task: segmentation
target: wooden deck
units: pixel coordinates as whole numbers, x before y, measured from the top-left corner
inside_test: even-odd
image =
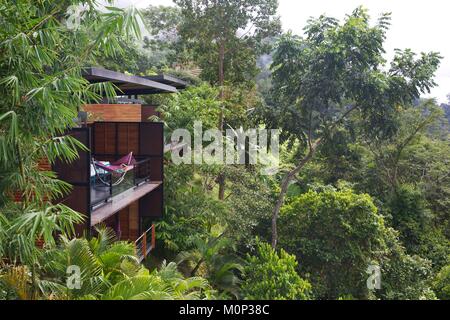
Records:
[[[118,195],[112,198],[111,201],[96,209],[91,213],[91,226],[94,226],[104,221],[137,200],[154,190],[163,183],[160,181],[153,181],[140,185],[139,187],[133,188]]]

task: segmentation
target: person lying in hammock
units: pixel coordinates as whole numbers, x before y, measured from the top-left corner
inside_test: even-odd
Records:
[[[112,186],[117,186],[123,182],[128,171],[132,170],[136,164],[136,161],[134,157],[132,151],[131,153],[112,163],[103,161],[97,161],[92,157],[92,165],[94,174],[101,183],[107,186],[109,185],[108,181],[105,181],[103,175],[105,173],[110,173],[116,177],[116,181],[112,182]]]
[[[121,175],[133,169],[136,163],[136,161],[134,157],[132,152],[127,155],[114,162],[98,161],[94,161],[95,166],[96,166],[104,170],[113,174],[120,175]]]

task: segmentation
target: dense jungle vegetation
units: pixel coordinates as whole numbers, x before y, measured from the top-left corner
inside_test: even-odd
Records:
[[[54,1],[0,0],[0,299],[450,299],[450,117],[435,100],[421,97],[437,84],[432,81],[442,58],[435,52],[417,54],[408,49],[397,50],[392,61],[386,61],[384,45],[391,22],[389,13],[374,18],[361,6],[340,21],[324,15],[305,21],[305,30],[283,33],[276,0],[221,1],[175,0],[175,6],[152,6],[142,11],[111,8],[98,11],[94,0]],[[85,218],[65,205],[51,203],[71,188],[52,172],[39,170],[40,159],[72,161],[81,145],[74,139],[64,135],[83,103],[115,94],[110,84],[91,84],[82,77],[82,68],[91,65],[138,75],[168,73],[188,81],[189,87],[175,95],[146,96],[147,103],[158,104],[167,140],[177,127],[192,131],[194,121],[202,121],[203,129],[280,128],[280,167],[277,175],[261,175],[260,165],[174,165],[168,153],[165,168],[165,217],[157,223],[157,248],[142,266],[137,260],[132,244],[116,240],[112,231],[101,227],[94,238],[74,238],[74,226]],[[68,6],[83,4],[85,9],[80,29],[70,29],[65,22]],[[72,290],[67,287],[66,270],[71,264],[82,267],[81,289]],[[380,290],[367,288],[368,266],[379,266],[382,278]],[[21,202],[14,201],[14,194],[20,194]]]

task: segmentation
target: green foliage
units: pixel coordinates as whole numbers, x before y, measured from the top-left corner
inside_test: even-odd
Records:
[[[237,86],[232,89],[225,90],[227,101],[223,103],[226,107],[223,111],[221,107],[220,94],[218,89],[205,83],[201,83],[196,86],[192,86],[185,90],[175,95],[168,97],[164,97],[160,101],[156,101],[159,106],[159,110],[170,134],[175,129],[181,128],[186,129],[193,133],[193,125],[195,121],[201,121],[204,131],[211,129],[217,128],[218,119],[221,112],[223,112],[229,126],[238,128],[249,124],[249,119],[246,113],[246,108],[250,105],[256,104],[259,98],[256,93]],[[153,96],[151,100],[155,100]]]
[[[239,247],[246,251],[253,243],[256,236],[264,238],[267,237],[270,223],[270,212],[273,206],[273,193],[272,184],[274,183],[270,177],[266,176],[259,176],[259,167],[250,167],[235,166],[227,168],[226,175],[229,192],[226,193],[225,200],[228,206],[228,211],[223,218],[227,227],[227,234],[235,240]]]
[[[410,246],[417,246],[420,242],[419,237],[426,225],[425,225],[430,218],[425,206],[425,202],[421,192],[408,185],[402,185],[396,193],[392,195],[389,205],[392,215],[392,224],[396,230],[400,231],[402,241]]]
[[[194,87],[191,87],[184,91],[173,96],[159,107],[159,111],[162,113],[162,117],[170,133],[174,130],[180,128],[188,129],[192,134],[193,130],[194,121],[201,121],[203,125],[203,130],[206,130],[217,127],[217,121],[220,110],[220,104],[218,100],[218,90],[206,84]]]
[[[258,177],[242,168],[233,168],[226,177],[231,191],[226,196],[225,201],[219,201],[212,192],[215,184],[216,171],[212,170],[206,166],[180,166],[168,165],[166,169],[166,181],[170,181],[165,191],[166,201],[166,212],[163,220],[158,225],[158,238],[168,250],[164,251],[163,256],[175,252],[181,252],[177,257],[188,275],[201,275],[208,279],[214,288],[229,295],[238,296],[238,275],[240,268],[233,249],[234,245],[246,251],[252,244],[252,237],[261,233],[266,233],[264,222],[269,220],[267,214],[270,209],[270,189]],[[221,229],[220,233],[210,230]]]
[[[206,235],[212,225],[217,224],[227,226],[228,234],[236,239],[244,237],[249,240],[253,238],[252,234],[259,223],[260,217],[266,216],[270,209],[270,190],[265,182],[258,176],[254,174],[255,170],[249,171],[245,168],[231,167],[227,168],[226,175],[230,191],[226,196],[226,201],[218,201],[213,194],[217,185],[217,175],[223,167],[217,165],[181,165],[177,166],[169,164],[166,168],[165,172],[167,184],[165,189],[166,213],[164,221],[159,224],[160,230],[160,239],[163,239],[167,247],[173,250],[186,250],[187,239],[190,235],[198,233]],[[168,129],[168,133],[177,128],[187,128],[192,134],[194,121],[202,121],[203,130],[217,128],[217,120],[220,110],[220,105],[218,99],[218,90],[206,84],[195,87],[192,87],[164,102],[159,109]]]
[[[409,255],[398,239],[398,232],[387,226],[385,220],[377,211],[370,196],[357,194],[350,189],[335,190],[331,187],[323,187],[320,192],[310,191],[294,198],[282,208],[280,244],[285,248],[292,251],[302,263],[299,269],[301,274],[309,274],[314,293],[317,297],[334,299],[350,295],[357,299],[366,299],[372,297],[387,299],[433,299],[434,295],[429,286],[432,270],[430,261],[417,256]],[[366,271],[369,265],[379,265],[381,269],[382,283],[381,291],[369,292],[366,286],[367,276]]]
[[[279,196],[273,211],[272,228],[272,245],[277,246],[277,221],[289,184],[313,159],[322,146],[357,109],[361,112],[365,121],[364,132],[373,137],[382,138],[391,135],[395,130],[394,115],[398,105],[410,104],[424,92],[428,92],[434,85],[433,76],[440,63],[440,56],[436,53],[423,54],[418,58],[409,51],[398,51],[390,68],[386,68],[386,62],[383,57],[384,51],[383,45],[390,22],[390,14],[382,14],[374,27],[370,23],[370,18],[365,8],[359,7],[346,17],[342,23],[331,17],[322,16],[317,19],[310,19],[305,29],[305,38],[299,37],[289,33],[281,37],[273,57],[272,69],[273,73],[272,88],[260,112],[267,127],[277,127],[282,129],[282,139],[292,144],[301,143],[294,165],[282,178]]]
[[[336,129],[336,131],[328,137],[325,140],[317,155],[318,172],[312,173],[319,177],[323,183],[337,185],[340,180],[351,181],[359,172],[363,170],[361,158],[362,158],[360,147],[356,142],[356,131],[351,122]],[[305,172],[305,175],[311,175],[311,172]]]
[[[102,240],[69,239],[73,234],[74,225],[81,223],[82,216],[62,204],[56,205],[51,203],[69,190],[69,185],[58,180],[54,173],[40,170],[39,162],[46,158],[51,164],[57,160],[69,162],[76,158],[79,149],[85,148],[73,138],[64,135],[67,129],[75,125],[74,121],[80,106],[88,102],[98,101],[103,96],[111,97],[115,95],[112,84],[91,84],[82,77],[83,66],[96,63],[100,57],[115,59],[125,52],[121,50],[121,39],[140,36],[135,9],[125,10],[109,7],[107,11],[97,11],[95,1],[83,1],[85,10],[79,29],[70,29],[66,23],[67,10],[70,5],[80,5],[81,1],[23,1],[14,2],[0,1],[0,93],[0,200],[0,253],[1,295],[7,298],[36,299],[97,298],[118,278],[126,276],[138,269],[132,245],[120,243],[109,246]],[[71,292],[65,287],[66,267],[75,262],[84,267],[84,284],[80,292]],[[15,192],[20,198],[21,202],[13,202]],[[54,235],[60,235],[63,240],[58,243]]]
[[[260,225],[261,219],[267,221],[271,203],[271,189],[267,180],[256,174],[257,168],[226,167],[225,173],[230,192],[226,194],[226,201],[218,201],[213,194],[217,185],[217,175],[223,167],[217,165],[182,165],[176,166],[169,163],[166,167],[165,174],[167,183],[165,191],[166,209],[165,221],[159,224],[160,230],[160,238],[164,239],[166,245],[172,249],[185,250],[186,238],[190,235],[197,232],[202,234],[207,233],[210,227],[215,224],[227,225],[227,234],[241,241],[246,247],[256,234],[256,229]],[[187,128],[192,134],[194,121],[202,121],[203,130],[216,128],[220,107],[218,99],[218,90],[206,84],[195,87],[191,87],[163,102],[159,109],[166,124],[168,133],[178,128]]]
[[[202,78],[214,84],[220,83],[219,65],[221,52],[223,56],[223,69],[227,71],[224,76],[226,82],[237,84],[244,82],[253,83],[256,75],[256,56],[266,50],[263,39],[278,33],[280,29],[280,24],[276,12],[278,4],[273,0],[229,1],[225,2],[217,1],[178,0],[174,2],[180,7],[183,21],[180,27],[180,35],[187,40],[192,47],[196,55],[196,62],[202,68]],[[240,29],[246,30],[251,25],[251,29],[241,35],[237,35]]]
[[[450,142],[439,140],[433,137],[422,135],[417,141],[406,148],[404,159],[402,164],[403,180],[408,183],[418,182],[418,186],[422,189],[423,194],[427,202],[427,205],[433,212],[439,225],[447,224],[450,213],[450,175],[448,175],[450,164]]]
[[[386,13],[372,26],[367,11],[359,7],[342,22],[323,16],[308,21],[304,38],[287,34],[280,38],[273,58],[266,56],[257,63],[259,55],[269,52],[280,30],[276,0],[224,1],[175,0],[178,7],[148,7],[141,15],[151,37],[139,40],[138,11],[112,8],[98,12],[94,1],[10,1],[0,0],[0,213],[0,299],[201,299],[228,298],[265,299],[309,299],[313,297],[333,299],[450,299],[449,268],[450,148],[447,121],[433,100],[418,100],[421,93],[429,93],[440,58],[435,52],[416,55],[411,50],[397,51],[390,66],[385,63],[383,43],[391,20]],[[279,252],[262,242],[257,242],[255,254],[249,253],[257,236],[268,240],[271,211],[278,191],[276,179],[259,176],[257,166],[236,167],[170,165],[165,166],[165,216],[158,224],[158,249],[152,253],[178,257],[179,264],[165,262],[151,272],[138,263],[133,245],[116,240],[111,230],[99,229],[93,239],[72,239],[75,227],[84,217],[65,206],[52,204],[71,188],[57,179],[56,174],[38,169],[40,160],[72,162],[84,146],[63,133],[72,126],[80,105],[115,95],[112,84],[90,84],[81,75],[85,65],[98,65],[125,72],[152,74],[163,71],[188,80],[193,86],[175,95],[154,95],[147,101],[159,105],[169,134],[178,127],[192,130],[194,121],[201,120],[204,130],[216,127],[223,116],[227,121],[222,127],[240,128],[252,123],[255,114],[267,127],[282,128],[282,169],[291,169],[306,159],[304,169],[289,176],[295,182],[287,188],[288,201],[281,212]],[[79,29],[69,29],[65,23],[68,6],[83,3],[86,9]],[[369,291],[366,286],[368,264],[380,265],[382,275],[381,290]],[[82,271],[82,289],[74,290],[67,288],[67,266],[78,265]],[[225,200],[217,201],[218,174],[226,178]],[[255,84],[258,67],[263,67],[258,93]],[[306,148],[313,150],[311,158],[304,158]],[[13,202],[15,192],[23,201]],[[198,75],[211,84],[202,83]],[[245,263],[237,257],[247,256]]]
[[[203,166],[179,165],[180,166],[170,165],[165,167],[165,211],[164,220],[158,224],[158,239],[162,240],[167,249],[177,252],[187,250],[190,236],[198,234],[203,235],[208,235],[212,225],[223,224],[227,209],[227,205],[210,194],[211,190],[211,184],[214,184],[214,172],[208,174],[207,166]]]
[[[296,269],[298,264],[295,257],[281,249],[279,255],[268,243],[258,242],[255,255],[247,254],[246,264],[244,271],[244,280],[241,286],[242,295],[245,299],[256,300],[305,300],[310,298],[311,286],[308,281],[302,279],[297,273]]]
[[[395,123],[397,128],[395,133],[384,139],[373,139],[373,137],[362,134],[362,143],[367,147],[371,154],[377,170],[376,174],[379,175],[379,183],[385,184],[387,188],[395,189],[400,183],[417,182],[433,173],[427,170],[426,173],[409,160],[415,154],[415,149],[423,143],[429,129],[441,115],[441,111],[438,109],[433,100],[423,100],[416,106],[397,107],[396,116],[391,120]],[[362,132],[364,125],[364,120],[358,119],[352,124]],[[422,156],[434,157],[426,150],[421,150],[426,152]],[[430,166],[439,161],[434,159],[429,164]],[[425,159],[416,160],[423,162]]]
[[[349,190],[336,191],[329,188],[321,192],[311,191],[295,198],[282,209],[280,225],[280,245],[288,251],[294,253],[302,263],[300,267],[301,274],[310,274],[313,288],[315,295],[322,298],[336,298],[340,296],[350,294],[355,297],[364,297],[366,293],[364,273],[368,266],[370,261],[376,260],[378,252],[386,249],[384,240],[387,229],[382,216],[377,213],[377,209],[368,195],[358,195]]]
[[[227,238],[219,226],[213,226],[209,234],[206,238],[199,235],[192,235],[189,240],[190,250],[179,253],[177,260],[181,263],[187,264],[190,270],[189,273],[192,276],[199,274],[208,279],[212,286],[221,292],[226,295],[230,294],[235,297],[239,296],[238,286],[240,282],[237,273],[242,271],[242,267],[239,263],[239,260],[232,255],[234,249],[231,240]]]
[[[400,239],[405,245],[407,251],[413,254],[417,254],[433,261],[433,267],[439,269],[447,263],[447,257],[450,253],[450,243],[443,235],[438,227],[434,226],[434,218],[432,213],[426,207],[426,202],[421,190],[418,190],[409,185],[401,185],[390,198],[387,204],[392,218],[392,224],[394,228],[400,232]]]
[[[307,35],[304,39],[290,34],[284,35],[279,41],[272,66],[273,72],[273,87],[271,97],[271,106],[267,121],[284,129],[285,137],[302,141],[312,140],[325,135],[336,126],[336,121],[353,109],[361,109],[369,123],[366,128],[378,134],[381,129],[386,133],[392,131],[390,119],[397,105],[403,103],[411,103],[413,99],[418,98],[421,90],[425,91],[434,85],[433,75],[439,64],[439,57],[436,53],[424,54],[416,60],[410,52],[398,52],[390,70],[384,72],[383,44],[390,21],[389,14],[382,15],[375,27],[369,24],[369,15],[365,9],[359,7],[341,23],[333,18],[322,16],[317,19],[310,19],[305,30]]]
[[[151,5],[142,11],[144,22],[150,34],[144,38],[143,48],[148,54],[146,61],[149,66],[160,70],[169,67],[180,67],[187,72],[192,65],[192,53],[187,47],[186,43],[180,39],[179,33],[179,29],[183,21],[180,8],[173,6],[153,6]]]
[[[449,251],[448,234],[446,239],[449,212],[447,204],[448,198],[448,190],[446,181],[448,177],[448,142],[440,141],[440,134],[434,130],[429,131],[438,121],[441,113],[432,100],[422,100],[411,108],[399,108],[395,121],[398,125],[397,132],[387,139],[372,139],[366,135],[359,144],[362,172],[349,180],[354,179],[357,188],[378,198],[380,202],[379,205],[391,226],[400,232],[400,238],[409,253],[419,255],[432,261],[435,272],[446,264]],[[358,121],[354,121],[352,125],[358,128],[363,125]]]
[[[408,255],[405,249],[398,240],[398,233],[391,229],[386,238],[386,242],[388,250],[381,259],[381,290],[374,292],[375,297],[382,299],[401,300],[420,300],[437,299],[430,287],[430,282],[433,273],[430,261],[415,255]]]
[[[141,49],[135,39],[131,39],[122,37],[118,39],[119,47],[127,54],[123,54],[112,56],[114,57],[102,56],[96,57],[95,61],[95,65],[110,70],[132,74],[139,74],[143,73],[148,74],[147,70],[151,70],[152,66],[148,61],[150,57],[148,53]]]
[[[436,295],[439,299],[446,300],[450,300],[450,265],[447,265],[442,268],[436,276],[433,283],[433,288],[436,293]]]
[[[11,210],[9,219],[5,220],[6,232],[5,240],[4,244],[5,256],[12,261],[19,261],[25,264],[32,264],[36,262],[37,254],[36,241],[44,241],[48,247],[54,247],[56,244],[54,234],[59,233],[68,236],[74,236],[75,232],[74,225],[79,224],[84,220],[82,215],[67,207],[61,204],[57,205],[47,204],[43,209],[38,209],[34,207],[29,207],[24,210],[16,211]]]
[[[116,241],[115,236],[110,229],[97,229],[98,235],[90,240],[82,239],[68,239],[63,237],[60,246],[47,250],[43,249],[39,253],[39,258],[36,264],[37,272],[32,279],[27,266],[5,265],[0,273],[0,296],[4,291],[5,298],[28,299],[43,299],[62,300],[71,299],[94,300],[114,300],[193,299],[214,298],[214,293],[205,279],[198,277],[185,278],[178,270],[175,263],[163,263],[160,269],[150,272],[140,265],[135,253],[134,244]],[[79,266],[81,273],[80,288],[72,288],[68,287],[67,271],[69,266]],[[31,285],[37,283],[36,288]]]
[[[179,8],[172,6],[155,6],[151,5],[144,9],[140,10],[142,20],[145,31],[143,39],[136,39],[128,37],[120,37],[119,42],[122,49],[127,54],[110,57],[98,57],[96,62],[105,68],[135,74],[149,75],[163,72],[177,76],[181,78],[195,83],[198,75],[196,68],[192,61],[192,52],[187,48],[185,43],[178,34],[178,30],[183,20]]]
[[[0,104],[0,209],[11,221],[21,214],[26,214],[26,219],[37,221],[35,226],[27,226],[33,232],[46,221],[43,215],[50,216],[47,228],[58,221],[58,213],[63,218],[69,210],[64,205],[52,206],[50,202],[60,197],[69,190],[69,186],[57,179],[54,173],[39,169],[39,162],[46,158],[52,163],[57,159],[68,162],[76,159],[79,148],[83,148],[74,138],[63,136],[67,129],[73,126],[79,107],[89,101],[96,101],[104,95],[110,96],[115,94],[112,84],[91,84],[80,75],[85,64],[93,62],[98,56],[113,57],[121,53],[117,42],[121,35],[139,36],[139,30],[134,10],[111,9],[106,12],[97,12],[94,1],[85,1],[86,10],[80,28],[76,30],[69,29],[66,24],[67,8],[71,5],[78,5],[81,1],[67,1],[60,3],[52,1],[30,1],[22,0],[12,5],[7,1],[1,1],[0,37],[0,94],[2,98]],[[16,193],[21,199],[21,203],[14,203],[12,195]],[[44,236],[49,243],[49,233],[45,233]],[[17,236],[26,237],[23,232]],[[29,238],[29,244],[36,240]]]

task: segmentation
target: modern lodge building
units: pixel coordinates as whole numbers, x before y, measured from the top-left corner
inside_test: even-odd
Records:
[[[163,75],[146,77],[132,76],[108,70],[96,68],[85,69],[84,77],[92,83],[110,81],[118,88],[116,101],[85,105],[81,108],[94,120],[90,121],[85,118],[79,121],[79,126],[67,132],[84,144],[89,150],[79,150],[79,158],[70,164],[58,162],[52,168],[61,180],[68,182],[73,186],[72,191],[59,201],[85,215],[85,224],[76,227],[77,234],[90,233],[95,226],[103,224],[115,230],[119,239],[136,242],[137,253],[143,260],[155,245],[155,228],[153,222],[162,217],[164,205],[164,125],[160,122],[152,122],[149,118],[157,113],[154,106],[146,105],[137,98],[141,95],[168,93],[174,93],[187,87],[185,82],[171,76]]]

